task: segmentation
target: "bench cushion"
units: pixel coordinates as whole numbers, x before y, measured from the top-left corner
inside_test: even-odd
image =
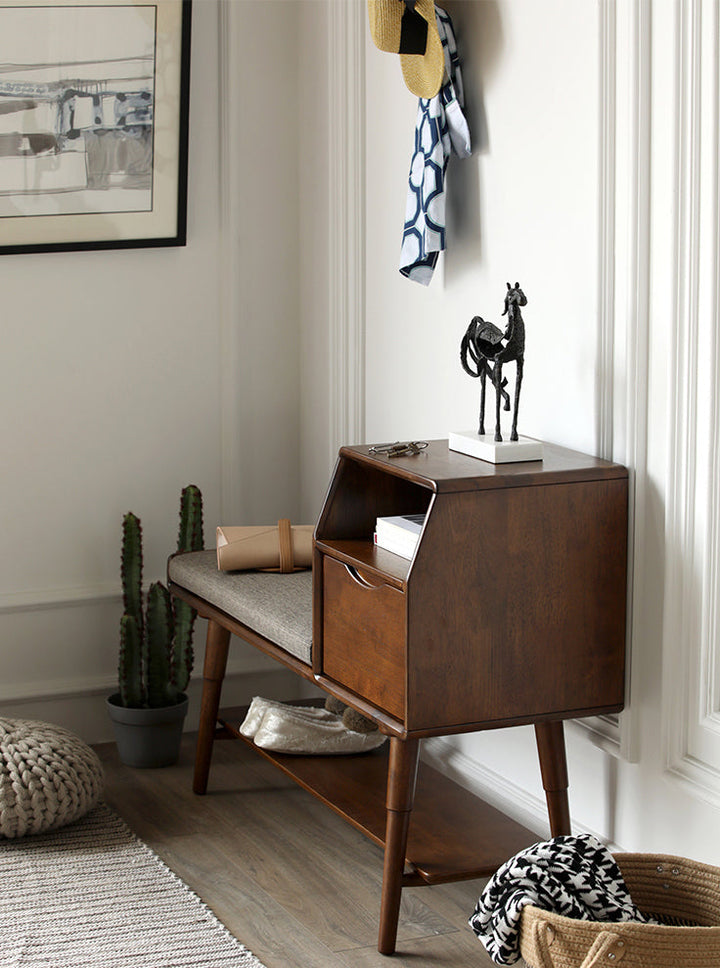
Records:
[[[169,560],[168,577],[173,582],[227,614],[307,664],[311,664],[312,628],[312,574],[310,570],[288,574],[255,572],[225,572],[218,569],[216,551],[212,549],[176,555]]]

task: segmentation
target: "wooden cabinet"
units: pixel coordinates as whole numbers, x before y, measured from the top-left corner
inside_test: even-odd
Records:
[[[621,466],[545,444],[543,461],[494,465],[448,450],[447,441],[434,441],[417,456],[394,459],[373,454],[368,446],[342,448],[316,529],[312,583],[312,665],[299,659],[226,611],[232,595],[242,596],[241,583],[226,577],[221,598],[209,600],[203,584],[170,582],[171,592],[190,602],[209,620],[194,790],[205,793],[217,720],[226,734],[238,736],[244,710],[218,710],[231,632],[372,718],[389,738],[385,751],[356,757],[291,756],[258,749],[260,753],[381,846],[384,858],[378,949],[385,954],[394,952],[402,887],[485,876],[536,837],[424,763],[417,774],[422,737],[533,723],[553,836],[570,832],[563,719],[621,711],[624,689],[628,476]],[[376,547],[373,534],[378,516],[424,514],[423,530],[411,560]]]
[[[321,684],[381,713],[386,727],[401,736],[421,736],[615,712],[623,706],[624,674],[628,477],[624,467],[546,445],[544,461],[495,466],[449,450],[445,441],[434,441],[418,456],[395,459],[373,455],[368,447],[342,448],[316,532],[313,668]],[[372,541],[377,516],[425,512],[424,527],[412,561],[377,548]]]

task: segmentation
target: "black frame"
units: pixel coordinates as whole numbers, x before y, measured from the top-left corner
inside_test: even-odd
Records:
[[[176,193],[172,193],[176,203],[174,224],[170,232],[151,237],[127,235],[110,238],[93,238],[58,241],[17,242],[2,245],[3,237],[8,237],[3,230],[4,217],[0,214],[0,254],[81,251],[132,248],[186,246],[187,240],[187,206],[190,76],[192,0],[149,0],[147,5],[160,10],[164,5],[179,7],[180,29],[178,38],[178,47],[180,55],[180,71],[176,122],[177,126],[177,180]],[[110,0],[90,0],[86,2],[79,0],[77,5],[97,8],[117,6]],[[68,219],[98,217],[107,220],[108,213],[85,214],[77,215],[69,214],[61,217]],[[36,6],[43,7],[61,6],[50,0],[39,0]],[[10,0],[0,0],[0,8],[18,6]],[[130,212],[131,216],[141,219],[151,213]],[[153,166],[153,184],[155,184],[156,170]],[[127,6],[132,6],[134,0],[130,0]],[[34,216],[19,216],[23,218],[34,218]]]

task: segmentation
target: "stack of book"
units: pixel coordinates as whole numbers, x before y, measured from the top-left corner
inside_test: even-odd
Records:
[[[377,517],[374,535],[374,541],[377,547],[387,550],[408,559],[412,559],[420,536],[425,518],[425,513],[382,517]]]

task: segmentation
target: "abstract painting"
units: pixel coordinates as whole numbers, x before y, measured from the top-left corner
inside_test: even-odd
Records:
[[[73,0],[0,0],[0,252],[185,244],[190,0],[157,0],[153,3],[112,0],[84,3]]]

